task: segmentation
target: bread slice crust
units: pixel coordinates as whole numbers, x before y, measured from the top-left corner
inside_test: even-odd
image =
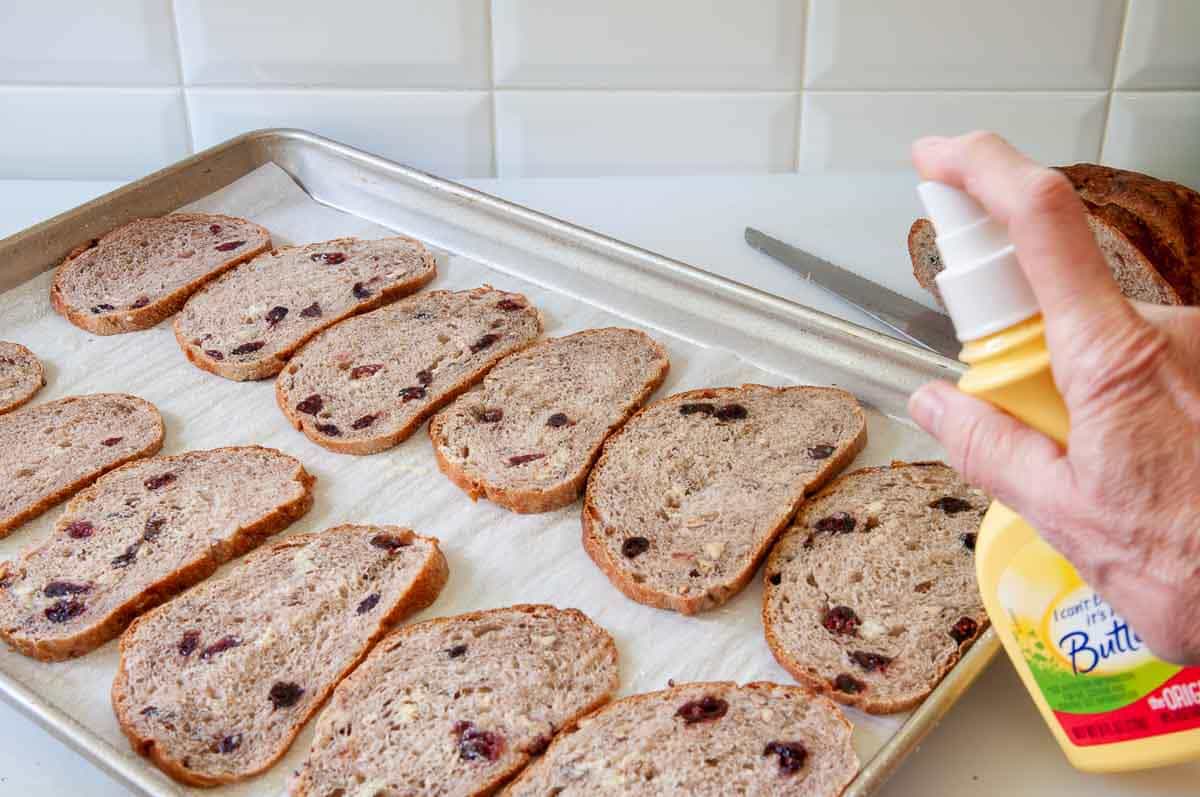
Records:
[[[69,481],[40,494],[37,499],[24,507],[0,516],[0,537],[7,536],[24,523],[38,516],[91,484],[102,475],[127,463],[155,454],[161,447],[164,435],[163,421],[158,409],[151,403],[130,394],[87,394],[22,408],[15,412],[0,416],[0,440],[7,444],[4,429],[29,424],[41,430],[46,423],[54,423],[58,412],[64,408],[81,409],[78,405],[111,402],[142,412],[149,422],[139,440],[132,440],[133,435],[124,432],[112,446],[102,444],[103,458],[92,468],[80,472]],[[26,465],[34,466],[10,453],[0,465],[0,472],[11,485]],[[79,458],[81,439],[68,440],[73,457]],[[47,440],[44,445],[49,446],[59,441]],[[25,440],[32,436],[32,429],[30,435],[21,435]]]
[[[19,559],[0,564],[0,583],[14,581],[5,589],[11,589],[19,583],[29,562],[72,535],[75,522],[97,520],[89,510],[96,501],[135,468],[149,476],[168,472],[191,459],[246,455],[276,458],[291,469],[290,480],[293,494],[250,522],[240,526],[226,539],[215,541],[206,549],[169,573],[141,586],[138,592],[74,633],[47,638],[25,633],[21,626],[0,625],[0,637],[24,655],[44,661],[59,661],[84,655],[116,637],[138,616],[214,573],[220,565],[253,549],[269,537],[288,527],[311,508],[315,480],[299,461],[276,450],[257,446],[243,446],[189,452],[130,463],[107,474],[69,503],[50,540],[23,553]],[[91,583],[87,573],[77,577],[61,565],[51,567],[51,580],[68,583]],[[16,599],[5,595],[6,602]]]
[[[516,513],[542,513],[569,505],[580,497],[588,475],[599,454],[604,441],[627,421],[662,384],[669,369],[669,358],[665,349],[650,337],[635,330],[611,327],[585,330],[566,337],[541,341],[518,353],[506,357],[485,376],[479,392],[471,391],[463,395],[429,422],[429,434],[439,469],[474,500],[483,497]],[[475,462],[450,454],[457,443],[449,435],[453,413],[470,411],[459,406],[480,401],[493,390],[503,393],[506,379],[520,376],[518,364],[543,356],[551,357],[560,349],[580,341],[614,336],[621,343],[640,343],[650,355],[642,376],[633,394],[620,397],[621,404],[610,422],[594,436],[581,462],[564,476],[548,484],[527,487],[507,486],[489,478]],[[562,414],[562,426],[574,426],[579,420],[577,413]],[[544,426],[551,422],[537,415],[532,423]],[[520,403],[525,396],[519,396],[504,404]]]
[[[691,615],[723,605],[748,584],[777,537],[787,526],[807,495],[818,489],[851,462],[867,443],[866,419],[852,394],[838,388],[807,386],[774,387],[746,383],[740,387],[706,388],[673,395],[650,404],[637,413],[616,433],[608,439],[588,480],[581,517],[583,547],[593,561],[619,590],[632,600],[654,607]],[[756,535],[750,551],[737,570],[723,581],[709,585],[695,594],[683,595],[637,579],[622,560],[620,549],[606,543],[605,538],[628,538],[631,532],[608,521],[597,504],[598,483],[612,453],[625,437],[637,432],[637,425],[651,413],[688,404],[710,404],[715,406],[744,400],[746,395],[765,391],[768,396],[781,396],[788,393],[810,396],[820,394],[845,400],[852,410],[855,427],[843,443],[835,445],[811,477],[798,484],[765,531]]]
[[[908,710],[920,704],[990,625],[974,580],[974,535],[990,502],[982,492],[964,484],[944,462],[894,462],[888,466],[863,468],[840,476],[817,494],[799,511],[794,525],[781,536],[765,566],[762,616],[765,638],[776,660],[800,683],[835,700],[871,714],[889,714]],[[921,682],[891,698],[877,695],[879,685],[889,686],[889,667],[894,680],[900,645],[891,641],[895,628],[866,613],[874,607],[855,606],[854,628],[828,631],[819,610],[809,606],[800,579],[815,577],[811,570],[845,557],[831,553],[827,548],[861,533],[895,533],[897,542],[905,540],[912,557],[925,556],[944,562],[946,557],[961,560],[959,576],[967,590],[950,585],[951,601],[960,603],[944,621],[947,632],[965,617],[973,623],[959,629],[961,640],[946,633],[936,668],[927,673],[902,673],[902,677]],[[813,531],[813,522],[841,505],[839,492],[856,488],[870,479],[900,474],[923,475],[940,482],[899,484],[899,489],[920,491],[931,500],[927,507],[906,506],[899,531],[892,525],[894,508],[886,502],[890,494],[876,490],[872,496],[880,501],[849,513],[855,520],[853,530]],[[847,655],[832,669],[804,653],[816,649],[812,644],[802,650],[783,638],[795,629],[784,627],[811,620],[813,632],[831,638],[836,646],[844,646]],[[817,582],[825,592],[823,609],[844,608],[856,586],[846,583],[825,583],[823,569]],[[948,597],[932,580],[916,583],[910,605],[933,608]],[[928,553],[918,540],[934,522],[955,525],[960,535],[951,540],[935,541]],[[912,566],[890,560],[889,579],[904,580]],[[933,503],[948,496],[971,504],[939,509]],[[849,660],[848,655],[854,652],[888,656],[886,660]],[[859,684],[848,681],[839,689],[838,680],[844,673]],[[922,569],[912,579],[936,575]],[[921,653],[932,658],[935,651],[922,648]],[[934,520],[918,515],[928,509]],[[906,626],[905,634],[915,630]]]
[[[838,797],[858,772],[859,762],[851,742],[852,727],[832,701],[803,687],[756,681],[740,686],[733,682],[697,682],[674,685],[664,690],[634,695],[611,703],[587,715],[558,734],[541,758],[530,765],[500,793],[505,797],[551,794],[573,787],[581,793],[672,794],[682,790],[678,785],[683,778],[687,793],[704,795],[797,793],[819,797]],[[729,775],[738,780],[714,783],[703,774],[710,766],[719,768],[725,763],[717,757],[713,765],[693,753],[696,748],[711,749],[715,756],[735,756],[739,763]],[[782,756],[770,747],[771,743],[802,744],[804,762],[793,772],[784,768]],[[653,745],[679,738],[689,739],[687,763],[678,763],[665,752],[657,757]],[[644,710],[653,711],[648,740],[633,738],[645,722],[626,720],[626,728],[613,728],[624,716],[635,718]],[[738,728],[722,743],[707,745],[703,743],[723,732],[723,724],[734,720],[773,728]],[[594,758],[579,750],[590,743],[602,748],[602,754],[619,759],[616,765],[596,767]],[[574,770],[559,782],[553,775],[557,762],[566,755],[573,759],[563,765]],[[817,760],[821,761],[820,783],[810,782]],[[687,720],[689,705],[706,718]],[[803,716],[795,716],[790,703],[803,705]],[[797,731],[811,720],[820,730],[804,727],[803,739]],[[578,767],[577,757],[587,758],[590,766]],[[725,706],[700,703],[706,699],[721,701]],[[774,730],[786,721],[790,728]],[[597,783],[601,771],[608,776]]]
[[[543,329],[542,315],[523,294],[505,292],[486,285],[471,290],[424,292],[349,319],[320,333],[296,354],[274,383],[277,404],[290,423],[315,443],[337,454],[367,455],[390,449],[412,435],[427,419],[477,383],[501,358],[532,345]],[[386,384],[390,391],[385,402],[371,407],[370,422],[361,436],[352,429],[368,416],[318,419],[318,413],[305,413],[302,406],[313,388],[296,383],[301,369],[323,367],[353,345],[371,349],[356,360],[339,363],[340,374],[333,375],[339,389],[350,391],[361,385]],[[381,347],[373,345],[387,333],[424,315],[432,317],[439,325],[467,321],[466,310],[447,320],[445,310],[455,310],[460,300],[488,304],[512,303],[494,321],[501,319],[512,328],[479,325],[484,315],[475,316],[471,331],[442,326],[422,333],[424,343],[441,333],[446,339],[441,350],[419,363],[409,363],[408,373],[392,373],[391,366],[406,360],[411,346],[386,341]],[[440,372],[441,363],[464,364],[468,347],[473,350],[470,368],[448,381]],[[324,380],[316,393],[327,414],[336,395],[329,380]],[[356,379],[358,367],[379,368]],[[335,426],[336,434],[329,434],[328,424]],[[390,419],[392,415],[401,416],[399,424]],[[461,344],[457,357],[451,350]]]
[[[407,640],[440,634],[450,634],[456,629],[472,634],[493,625],[524,620],[551,619],[555,630],[572,625],[596,644],[588,650],[576,652],[608,668],[607,679],[597,686],[600,693],[562,717],[555,717],[548,729],[519,746],[511,737],[503,740],[504,752],[517,752],[513,760],[475,783],[458,785],[457,793],[477,797],[493,794],[540,754],[557,728],[570,727],[579,719],[606,704],[619,686],[618,653],[612,637],[578,609],[561,609],[547,605],[519,604],[510,607],[476,611],[455,616],[436,618],[396,630],[383,639],[359,669],[345,680],[318,721],[312,749],[290,785],[289,797],[317,797],[328,794],[333,784],[313,782],[317,776],[311,760],[323,753],[333,754],[327,749],[336,735],[330,726],[339,718],[333,712],[349,708],[350,704],[342,705],[341,700],[350,700],[355,692],[371,684],[382,683],[384,689],[395,688],[398,697],[404,694],[401,689],[422,684],[401,672],[391,679],[373,680],[382,671],[386,672],[391,654]],[[468,669],[468,676],[460,686],[476,690],[482,682]],[[505,700],[506,696],[493,686],[487,687],[492,700]],[[454,650],[456,640],[446,639],[443,650],[448,657]],[[467,645],[457,656],[465,661],[475,652]],[[437,744],[440,740],[422,736],[419,744]],[[535,641],[531,633],[530,645],[546,644],[547,636]],[[397,756],[404,751],[392,750]],[[445,778],[448,773],[435,773]]]
[[[274,377],[305,343],[321,332],[348,318],[370,311],[415,292],[433,280],[437,274],[436,260],[420,241],[406,236],[394,236],[380,241],[361,241],[355,238],[343,238],[291,247],[281,247],[261,254],[243,265],[226,272],[190,297],[173,324],[173,330],[178,344],[189,361],[199,368],[224,378],[239,381],[259,380]],[[189,310],[200,307],[208,300],[242,281],[251,280],[252,270],[261,263],[269,266],[284,263],[284,259],[297,258],[302,266],[337,270],[345,260],[331,265],[318,259],[331,254],[345,256],[340,250],[352,248],[368,249],[380,244],[402,243],[413,248],[420,264],[411,274],[380,286],[364,286],[365,296],[335,314],[327,314],[330,303],[326,297],[315,293],[308,295],[294,307],[286,308],[286,316],[275,324],[263,323],[268,328],[289,323],[287,316],[304,318],[305,309],[313,304],[326,308],[318,323],[308,323],[267,355],[244,360],[214,349],[211,343],[196,343],[194,331],[187,330]],[[346,266],[353,269],[355,257],[351,256]],[[353,282],[353,276],[348,276],[345,283]]]
[[[97,239],[85,243],[70,252],[57,269],[50,288],[51,305],[57,312],[76,326],[96,335],[110,335],[142,330],[152,327],[177,312],[190,296],[211,280],[228,270],[272,248],[270,234],[266,229],[245,219],[218,214],[178,213],[165,216],[135,219],[114,229]],[[223,227],[232,224],[247,226],[256,239],[230,252],[230,256],[202,275],[161,295],[148,298],[147,302],[138,306],[115,307],[95,313],[92,308],[107,304],[105,296],[96,296],[97,305],[86,307],[75,305],[65,295],[65,281],[73,276],[72,272],[85,266],[83,256],[96,249],[95,257],[100,257],[110,248],[116,249],[148,226],[160,225],[165,222]]]
[[[26,347],[13,342],[0,341],[0,415],[9,412],[27,403],[46,384],[44,368],[40,360]]]
[[[436,538],[418,535],[405,527],[346,524],[315,533],[293,535],[256,551],[237,564],[229,574],[205,583],[135,620],[122,636],[120,642],[120,659],[111,692],[113,710],[119,725],[135,751],[149,759],[173,779],[192,786],[209,787],[238,782],[262,773],[277,763],[287,752],[296,737],[341,681],[364,660],[378,641],[395,625],[433,603],[448,579],[449,569]],[[133,693],[128,662],[138,641],[138,636],[183,601],[207,601],[218,588],[280,551],[306,545],[329,535],[361,538],[364,542],[380,534],[402,539],[417,540],[430,547],[429,553],[407,589],[380,616],[374,629],[364,641],[355,655],[346,660],[336,677],[313,692],[316,696],[298,715],[291,718],[288,730],[263,763],[248,771],[230,772],[205,771],[193,766],[186,755],[181,757],[169,751],[152,735],[146,732],[137,717],[142,716]]]

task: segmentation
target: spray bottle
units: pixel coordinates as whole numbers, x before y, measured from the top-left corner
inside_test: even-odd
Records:
[[[1200,667],[1183,667],[1156,658],[1127,624],[1030,525],[1004,505],[994,502],[983,520],[975,548],[978,582],[987,612],[1017,670],[1060,746],[1074,767],[1087,771],[1119,771],[1155,767],[1200,758]],[[1041,314],[1004,228],[967,194],[941,183],[923,182],[917,189],[934,226],[945,269],[936,280],[963,347],[960,357],[969,367],[957,386],[965,392],[988,401],[1066,446],[1069,415],[1052,377]]]

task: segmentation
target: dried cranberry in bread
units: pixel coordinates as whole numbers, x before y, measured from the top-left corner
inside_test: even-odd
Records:
[[[780,388],[748,385],[688,391],[648,405],[607,441],[587,484],[582,518],[584,548],[613,584],[630,598],[648,605],[692,614],[722,605],[745,586],[804,498],[848,464],[865,445],[867,432],[863,413],[852,394],[835,388],[801,386]]]
[[[0,537],[6,536],[22,523],[35,517],[74,494],[108,471],[132,460],[154,454],[161,446],[164,432],[162,418],[155,406],[137,397],[123,394],[90,394],[21,408],[0,417],[0,449],[6,453],[0,460]]]
[[[989,502],[985,494],[965,484],[952,469],[941,463],[925,462],[862,469],[842,476],[806,503],[770,555],[765,570],[763,620],[767,641],[778,662],[800,681],[830,694],[834,699],[872,713],[889,713],[909,709],[923,700],[988,624],[975,578],[974,547],[978,527]]]
[[[326,797],[333,794],[489,795],[543,751],[558,729],[607,701],[619,684],[616,647],[610,635],[580,612],[539,605],[517,606],[437,619],[398,630],[381,641],[365,662],[338,687],[317,723],[312,749],[291,783],[291,797]]]
[[[1182,185],[1135,172],[1082,163],[1058,169],[1071,181],[1088,211],[1088,223],[1122,292],[1129,298],[1160,304],[1200,304],[1200,194]],[[943,269],[931,222],[918,218],[910,228],[908,246],[916,280],[942,302],[934,278]]]
[[[28,402],[45,384],[44,370],[40,361],[29,349],[19,344],[0,340],[0,414],[8,412]]]
[[[42,660],[57,660],[85,654],[120,634],[134,617],[212,574],[221,564],[253,548],[303,515],[311,507],[313,479],[296,459],[272,449],[251,446],[200,451],[141,460],[107,474],[69,502],[50,539],[0,567],[0,636],[22,653]]]
[[[519,513],[546,512],[576,501],[604,440],[622,425],[661,384],[670,365],[666,351],[650,337],[633,329],[607,328],[587,330],[562,338],[546,340],[506,358],[488,373],[479,387],[468,392],[431,420],[429,430],[439,468],[474,500],[481,496]]]
[[[174,322],[176,339],[190,361],[204,370],[234,380],[262,379],[276,375],[289,357],[314,335],[348,317],[375,308],[419,289],[436,276],[436,263],[432,254],[418,241],[402,236],[373,240],[344,238],[266,252],[219,277],[190,298]]]
[[[543,329],[540,314],[523,295],[482,287],[466,291],[435,291],[423,293],[342,322],[314,337],[290,362],[276,380],[276,399],[285,416],[310,439],[331,451],[350,454],[370,454],[390,448],[410,436],[424,420],[479,381],[500,359],[531,344]]]
[[[121,637],[119,666],[112,690],[112,702],[119,724],[133,746],[173,778],[192,785],[209,786],[241,780],[263,772],[283,756],[300,730],[339,682],[349,674],[391,626],[432,603],[447,579],[448,567],[436,540],[396,526],[344,525],[318,533],[293,535],[255,552],[222,573],[138,619]]]
[[[180,213],[131,221],[73,251],[58,268],[50,289],[52,307],[75,325],[94,334],[107,335],[149,328],[176,312],[197,289],[226,270],[271,248],[269,231],[245,219],[213,214]]]
[[[610,704],[559,735],[541,758],[533,763],[502,793],[509,797],[543,797],[547,795],[755,795],[785,794],[809,797],[838,797],[856,774],[860,765],[851,743],[851,726],[832,702],[803,688],[756,681],[740,687],[731,682],[685,684],[657,692],[635,695]]]

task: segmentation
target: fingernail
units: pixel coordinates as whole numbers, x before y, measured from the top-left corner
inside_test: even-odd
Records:
[[[932,435],[936,436],[940,427],[945,408],[944,400],[934,385],[925,385],[916,391],[910,398],[908,405],[910,415],[920,426]]]

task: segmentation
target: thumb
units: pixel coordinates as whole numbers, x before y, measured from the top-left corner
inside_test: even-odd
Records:
[[[1027,518],[1041,517],[1052,503],[1053,493],[1068,483],[1069,473],[1063,450],[1057,442],[988,403],[962,392],[947,382],[933,382],[922,387],[910,397],[909,411],[914,420],[944,446],[951,464],[967,480]]]

